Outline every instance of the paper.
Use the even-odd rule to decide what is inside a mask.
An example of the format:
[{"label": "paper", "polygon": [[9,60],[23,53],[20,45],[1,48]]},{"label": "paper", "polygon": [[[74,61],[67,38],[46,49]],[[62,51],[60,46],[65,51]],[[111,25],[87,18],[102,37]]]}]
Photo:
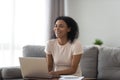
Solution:
[{"label": "paper", "polygon": [[81,80],[85,77],[82,76],[82,77],[71,75],[61,75],[59,80]]}]

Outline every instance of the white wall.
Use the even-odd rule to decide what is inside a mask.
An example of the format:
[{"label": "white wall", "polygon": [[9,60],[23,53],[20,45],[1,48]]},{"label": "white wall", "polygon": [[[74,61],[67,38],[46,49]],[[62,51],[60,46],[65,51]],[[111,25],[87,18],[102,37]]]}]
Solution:
[{"label": "white wall", "polygon": [[103,41],[105,46],[113,46],[120,47],[120,34],[119,36],[120,32],[120,0],[65,0],[65,13],[67,16],[71,16],[72,17],[78,22],[80,31],[80,39],[82,44],[85,45],[89,45],[93,44],[94,40],[97,38],[102,39]]}]

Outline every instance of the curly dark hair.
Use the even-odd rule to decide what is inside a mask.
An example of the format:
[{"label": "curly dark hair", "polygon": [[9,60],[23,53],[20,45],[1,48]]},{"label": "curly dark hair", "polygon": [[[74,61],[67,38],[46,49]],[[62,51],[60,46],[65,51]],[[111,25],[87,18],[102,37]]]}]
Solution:
[{"label": "curly dark hair", "polygon": [[[68,41],[69,39],[71,43],[76,39],[78,38],[79,34],[79,30],[77,22],[72,18],[67,16],[59,16],[59,18],[58,16],[54,22],[54,24],[55,24],[57,20],[62,20],[67,24],[68,28],[71,28],[71,30],[72,31],[68,32]],[[53,34],[52,38],[56,38],[54,31]]]}]

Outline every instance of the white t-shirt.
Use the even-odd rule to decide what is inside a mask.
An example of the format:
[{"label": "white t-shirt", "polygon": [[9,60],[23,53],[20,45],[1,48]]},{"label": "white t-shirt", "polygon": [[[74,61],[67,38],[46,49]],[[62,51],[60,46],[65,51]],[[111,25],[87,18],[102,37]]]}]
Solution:
[{"label": "white t-shirt", "polygon": [[[48,42],[45,48],[45,52],[48,54],[52,54],[54,62],[54,71],[57,71],[66,69],[70,68],[72,59],[72,55],[82,54],[83,52],[82,47],[79,40],[75,40],[72,44],[69,42],[68,42],[64,45],[60,45],[57,40],[58,39],[53,39],[49,41]],[[78,68],[75,74],[73,75],[80,76],[81,76],[81,70],[79,65]]]}]

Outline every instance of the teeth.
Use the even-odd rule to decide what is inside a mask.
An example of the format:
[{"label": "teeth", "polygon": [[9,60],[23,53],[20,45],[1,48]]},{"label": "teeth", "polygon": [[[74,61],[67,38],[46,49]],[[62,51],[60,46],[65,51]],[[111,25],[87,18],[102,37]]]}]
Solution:
[{"label": "teeth", "polygon": [[62,33],[58,32],[57,31],[56,35],[60,35]]},{"label": "teeth", "polygon": [[57,32],[57,34],[60,34],[60,32]]}]

